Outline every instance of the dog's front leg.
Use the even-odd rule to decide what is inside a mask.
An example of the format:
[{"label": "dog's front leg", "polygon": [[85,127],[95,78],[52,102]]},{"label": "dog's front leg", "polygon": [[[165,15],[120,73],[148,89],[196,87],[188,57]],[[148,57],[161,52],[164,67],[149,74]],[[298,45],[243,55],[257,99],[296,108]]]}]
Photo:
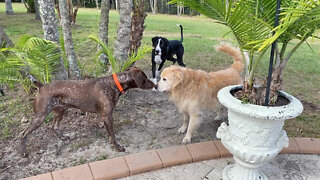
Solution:
[{"label": "dog's front leg", "polygon": [[183,125],[178,129],[178,133],[181,133],[182,134],[186,132],[188,125],[189,117],[188,113],[183,113],[184,118]]},{"label": "dog's front leg", "polygon": [[191,141],[192,135],[195,130],[197,130],[201,123],[201,114],[199,113],[195,113],[197,114],[191,114],[190,117],[189,123],[186,135],[183,140],[183,144],[190,143]]},{"label": "dog's front leg", "polygon": [[156,68],[156,64],[153,60],[152,62],[152,77],[151,81],[155,84],[157,84]]},{"label": "dog's front leg", "polygon": [[119,145],[116,140],[115,137],[114,128],[113,130],[113,125],[114,119],[113,121],[112,113],[109,114],[103,117],[103,120],[107,130],[108,134],[110,137],[110,142],[114,145],[117,150],[117,151],[122,152],[126,151],[125,150],[125,148]]}]

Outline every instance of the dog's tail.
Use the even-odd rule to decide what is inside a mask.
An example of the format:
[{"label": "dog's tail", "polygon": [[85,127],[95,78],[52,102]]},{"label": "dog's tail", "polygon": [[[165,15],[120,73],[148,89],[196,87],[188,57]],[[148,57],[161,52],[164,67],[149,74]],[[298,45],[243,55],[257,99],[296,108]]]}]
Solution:
[{"label": "dog's tail", "polygon": [[234,47],[229,44],[221,43],[215,47],[216,49],[229,55],[233,57],[234,63],[230,66],[233,68],[234,68],[240,73],[242,72],[244,67],[244,63],[240,49]]},{"label": "dog's tail", "polygon": [[183,40],[183,29],[182,25],[178,24],[176,25],[179,26],[181,31],[181,39],[180,41],[182,44]]},{"label": "dog's tail", "polygon": [[26,76],[29,78],[31,82],[39,88],[43,86],[45,84],[43,84],[37,80],[34,76],[30,75]]}]

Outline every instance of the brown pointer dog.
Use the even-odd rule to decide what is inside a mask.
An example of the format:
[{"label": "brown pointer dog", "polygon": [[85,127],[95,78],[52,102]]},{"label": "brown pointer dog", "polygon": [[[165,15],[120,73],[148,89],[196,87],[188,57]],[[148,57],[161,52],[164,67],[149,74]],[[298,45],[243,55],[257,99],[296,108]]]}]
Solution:
[{"label": "brown pointer dog", "polygon": [[[51,111],[54,111],[55,115],[53,122],[53,129],[59,137],[63,137],[61,132],[59,130],[59,125],[65,111],[69,108],[77,108],[88,112],[101,113],[104,124],[110,137],[110,140],[117,150],[122,152],[126,150],[116,142],[113,126],[113,119],[112,114],[121,94],[122,94],[118,88],[112,76],[102,77],[92,79],[80,80],[69,80],[57,81],[44,85],[37,81],[33,77],[34,84],[39,87],[39,92],[35,98],[34,105],[35,118],[23,132],[20,137],[21,141],[21,154],[27,158],[26,146],[27,136],[42,124]],[[155,86],[153,82],[149,80],[144,72],[138,68],[130,68],[126,71],[122,73],[118,73],[117,76],[122,87],[125,91],[132,88],[151,89]]]}]

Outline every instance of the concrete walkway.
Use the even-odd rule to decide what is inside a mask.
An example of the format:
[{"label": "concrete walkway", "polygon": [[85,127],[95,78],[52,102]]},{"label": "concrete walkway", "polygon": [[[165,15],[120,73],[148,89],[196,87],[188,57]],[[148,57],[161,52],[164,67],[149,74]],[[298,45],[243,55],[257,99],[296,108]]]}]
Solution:
[{"label": "concrete walkway", "polygon": [[[23,180],[76,180],[115,179],[122,178],[122,180],[142,180],[146,179],[155,180],[194,180],[201,179],[220,180],[223,168],[229,164],[233,164],[232,154],[224,147],[220,140],[215,141],[209,141],[154,150],[121,156],[116,158],[92,162],[73,167],[66,168],[27,178]],[[262,169],[270,180],[320,180],[320,139],[316,138],[289,138],[289,147],[285,148],[270,162],[265,165]]]},{"label": "concrete walkway", "polygon": [[[234,160],[231,158],[220,158],[222,159],[217,159],[199,162],[176,166],[158,170],[148,172],[137,175],[126,177],[119,180],[221,180],[223,168],[229,164],[233,164]],[[264,173],[268,176],[269,180],[320,180],[320,156],[318,155],[285,154],[280,154],[263,168],[262,169]]]}]

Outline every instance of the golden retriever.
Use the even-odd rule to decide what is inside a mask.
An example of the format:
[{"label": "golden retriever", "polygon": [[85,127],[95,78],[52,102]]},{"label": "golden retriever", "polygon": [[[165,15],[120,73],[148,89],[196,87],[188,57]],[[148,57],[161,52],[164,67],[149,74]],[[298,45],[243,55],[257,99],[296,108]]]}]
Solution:
[{"label": "golden retriever", "polygon": [[161,92],[166,91],[170,92],[170,100],[173,101],[178,108],[179,112],[184,115],[183,125],[178,130],[179,133],[184,133],[187,131],[182,143],[191,143],[192,133],[200,126],[201,120],[201,110],[219,110],[217,114],[216,120],[221,118],[221,106],[217,98],[217,94],[220,89],[226,86],[231,85],[241,84],[243,80],[242,81],[241,73],[244,68],[244,64],[240,50],[227,44],[221,44],[216,47],[216,49],[232,56],[234,63],[227,69],[208,73],[201,70],[195,70],[188,68],[175,66],[171,66],[163,70],[161,74],[161,78],[156,89]]}]

